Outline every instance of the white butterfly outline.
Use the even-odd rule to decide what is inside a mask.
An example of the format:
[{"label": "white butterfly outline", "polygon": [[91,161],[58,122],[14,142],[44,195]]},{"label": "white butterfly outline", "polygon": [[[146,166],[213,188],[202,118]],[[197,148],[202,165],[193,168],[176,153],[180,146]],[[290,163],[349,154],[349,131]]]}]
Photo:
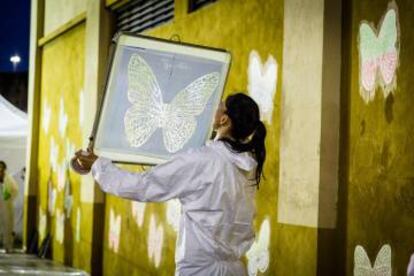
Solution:
[{"label": "white butterfly outline", "polygon": [[65,219],[64,212],[63,212],[59,209],[56,210],[55,223],[55,231],[56,241],[61,244],[63,244],[64,238],[64,231]]},{"label": "white butterfly outline", "polygon": [[[359,27],[358,41],[359,51],[359,60],[360,68],[359,72],[360,94],[364,101],[368,103],[374,99],[377,87],[381,86],[384,98],[385,98],[396,88],[396,73],[399,63],[399,48],[400,38],[398,14],[398,9],[396,5],[390,5],[377,28],[366,21],[362,21]],[[376,47],[382,47],[376,57],[369,57],[368,49],[371,50]],[[392,65],[392,70],[385,71],[390,68],[385,67],[385,61],[389,61],[387,65]],[[392,58],[386,57],[386,53],[395,56]],[[374,72],[368,72],[371,68]],[[390,41],[390,45],[385,44]],[[384,72],[388,74],[384,77]],[[392,34],[391,38],[387,37]]]},{"label": "white butterfly outline", "polygon": [[42,123],[42,128],[46,135],[48,133],[51,119],[51,108],[49,104],[45,101],[43,103]]},{"label": "white butterfly outline", "polygon": [[278,65],[277,61],[272,55],[268,55],[268,57],[264,64],[263,64],[260,56],[257,51],[253,50],[249,54],[248,77],[248,91],[250,96],[256,101],[259,106],[261,113],[261,119],[271,123],[272,119],[274,102],[274,98],[276,94],[277,83]]},{"label": "white butterfly outline", "polygon": [[246,257],[248,261],[248,275],[257,275],[258,270],[263,273],[267,270],[269,263],[270,258],[269,254],[270,238],[270,223],[268,218],[262,222],[259,232],[258,236],[246,254]]},{"label": "white butterfly outline", "polygon": [[115,214],[112,208],[110,211],[110,221],[108,233],[108,242],[109,248],[113,250],[116,253],[118,253],[120,240],[121,226],[121,216],[119,215],[115,215]]},{"label": "white butterfly outline", "polygon": [[355,247],[354,254],[354,276],[364,276],[368,275],[373,276],[392,276],[391,258],[392,253],[390,245],[386,244],[381,247],[381,248],[377,255],[373,266],[372,267],[371,262],[366,252],[362,246],[358,245]]},{"label": "white butterfly outline", "polygon": [[132,201],[131,203],[131,207],[132,215],[136,222],[139,227],[142,227],[144,220],[146,205],[146,203],[136,201]]},{"label": "white butterfly outline", "polygon": [[152,215],[150,219],[150,222],[148,232],[148,241],[147,239],[148,245],[147,244],[148,255],[149,259],[154,263],[155,267],[158,267],[160,265],[162,254],[163,245],[164,237],[164,229],[162,225],[160,223],[157,227],[154,215]]},{"label": "white butterfly outline", "polygon": [[137,54],[133,54],[129,60],[128,69],[128,99],[132,105],[126,112],[124,118],[124,124],[126,137],[131,147],[139,147],[146,143],[152,135],[158,128],[162,128],[164,146],[168,152],[173,153],[181,149],[191,138],[197,126],[196,116],[200,115],[204,110],[206,104],[218,85],[220,76],[218,72],[209,73],[198,78],[178,93],[170,103],[164,103],[160,87],[152,70],[145,60]]}]

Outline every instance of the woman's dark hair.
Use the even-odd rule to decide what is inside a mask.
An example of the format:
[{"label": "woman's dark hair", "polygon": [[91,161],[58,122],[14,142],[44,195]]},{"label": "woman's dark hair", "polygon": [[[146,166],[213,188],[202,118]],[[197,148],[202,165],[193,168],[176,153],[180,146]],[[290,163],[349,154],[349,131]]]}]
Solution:
[{"label": "woman's dark hair", "polygon": [[2,166],[6,171],[7,167],[7,166],[5,162],[1,160],[0,161],[0,166]]},{"label": "woman's dark hair", "polygon": [[265,143],[266,131],[265,125],[260,120],[260,113],[259,108],[255,101],[250,97],[242,93],[238,93],[233,95],[228,96],[225,102],[226,109],[226,113],[231,120],[232,125],[231,130],[231,135],[233,139],[225,138],[224,137],[220,139],[229,145],[233,151],[240,153],[243,152],[251,152],[256,160],[257,161],[257,165],[255,177],[256,183],[258,187],[263,173],[263,166],[265,161],[266,155]]}]

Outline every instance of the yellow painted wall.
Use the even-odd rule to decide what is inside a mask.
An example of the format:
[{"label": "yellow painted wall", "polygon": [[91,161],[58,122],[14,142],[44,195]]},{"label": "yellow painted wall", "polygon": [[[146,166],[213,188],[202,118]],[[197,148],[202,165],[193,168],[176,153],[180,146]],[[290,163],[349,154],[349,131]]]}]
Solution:
[{"label": "yellow painted wall", "polygon": [[377,88],[374,100],[366,105],[359,93],[358,34],[359,23],[364,20],[372,23],[377,28],[387,9],[389,0],[364,1],[354,0],[352,4],[352,12],[349,16],[350,39],[348,46],[348,53],[349,71],[344,70],[345,77],[349,73],[349,86],[346,92],[349,96],[349,132],[348,137],[349,141],[348,162],[349,168],[345,192],[346,202],[346,251],[347,275],[353,275],[353,253],[356,245],[362,245],[373,263],[381,247],[385,244],[390,244],[392,251],[393,275],[405,275],[410,255],[414,252],[414,148],[414,110],[412,106],[414,102],[414,80],[412,76],[412,65],[414,61],[414,37],[412,32],[414,13],[414,7],[412,1],[406,0],[395,0],[398,7],[400,30],[400,48],[399,67],[397,71],[396,91],[385,99],[381,88]]},{"label": "yellow painted wall", "polygon": [[[77,150],[82,144],[81,138],[82,131],[79,120],[80,92],[83,88],[84,70],[85,34],[85,24],[81,24],[59,36],[46,44],[43,48],[41,78],[41,124],[45,120],[48,105],[51,111],[49,127],[47,133],[41,125],[39,136],[38,180],[39,185],[38,198],[40,217],[48,211],[48,180],[50,176],[57,193],[54,213],[47,216],[47,229],[53,238],[52,247],[53,259],[82,268],[89,270],[90,262],[90,241],[86,240],[83,234],[91,228],[89,220],[92,216],[92,206],[80,204],[80,176],[67,169],[67,165],[71,151],[67,149],[66,143],[72,144]],[[65,189],[58,191],[59,179],[59,172],[62,168],[70,182],[73,196],[73,206],[70,218],[64,219],[64,238],[63,243],[58,242],[57,236],[57,210],[64,214],[64,195]],[[60,113],[62,109],[67,117],[67,127],[63,138],[59,132],[60,122]],[[53,138],[57,147],[55,157],[58,165],[55,170],[51,170],[51,142]],[[77,209],[81,207],[81,231],[80,240],[76,241],[77,215]],[[41,238],[45,234],[40,226]],[[63,99],[63,109],[60,104]]]}]

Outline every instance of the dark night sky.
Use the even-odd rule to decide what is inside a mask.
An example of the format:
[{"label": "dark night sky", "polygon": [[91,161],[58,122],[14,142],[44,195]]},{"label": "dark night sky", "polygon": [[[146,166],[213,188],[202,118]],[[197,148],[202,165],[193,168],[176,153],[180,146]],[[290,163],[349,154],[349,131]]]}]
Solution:
[{"label": "dark night sky", "polygon": [[30,0],[10,0],[6,1],[3,1],[0,9],[0,72],[13,72],[13,66],[10,61],[10,57],[15,54],[18,54],[22,60],[17,67],[17,71],[28,71],[29,42],[30,30]]}]

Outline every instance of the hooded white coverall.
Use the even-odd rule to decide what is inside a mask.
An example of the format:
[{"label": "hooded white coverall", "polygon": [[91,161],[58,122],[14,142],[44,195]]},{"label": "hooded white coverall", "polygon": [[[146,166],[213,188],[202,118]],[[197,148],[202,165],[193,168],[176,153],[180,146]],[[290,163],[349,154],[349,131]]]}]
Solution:
[{"label": "hooded white coverall", "polygon": [[240,259],[252,245],[255,236],[252,224],[255,213],[254,199],[256,188],[254,180],[254,175],[257,164],[249,153],[233,153],[222,141],[215,141],[208,144],[204,147],[176,155],[173,159],[144,173],[133,173],[122,170],[112,164],[110,160],[99,157],[92,167],[92,173],[103,191],[118,196],[143,202],[158,202],[178,198],[182,205],[182,213],[180,221],[175,253],[176,269],[176,275],[246,275],[246,270]]},{"label": "hooded white coverall", "polygon": [[[6,173],[4,179],[2,183],[0,181],[0,234],[2,238],[4,248],[7,250],[11,250],[13,247],[13,239],[14,217],[14,205],[13,203],[18,193],[18,187],[16,183],[12,177]],[[4,199],[3,194],[6,189],[10,196],[8,199]]]}]

